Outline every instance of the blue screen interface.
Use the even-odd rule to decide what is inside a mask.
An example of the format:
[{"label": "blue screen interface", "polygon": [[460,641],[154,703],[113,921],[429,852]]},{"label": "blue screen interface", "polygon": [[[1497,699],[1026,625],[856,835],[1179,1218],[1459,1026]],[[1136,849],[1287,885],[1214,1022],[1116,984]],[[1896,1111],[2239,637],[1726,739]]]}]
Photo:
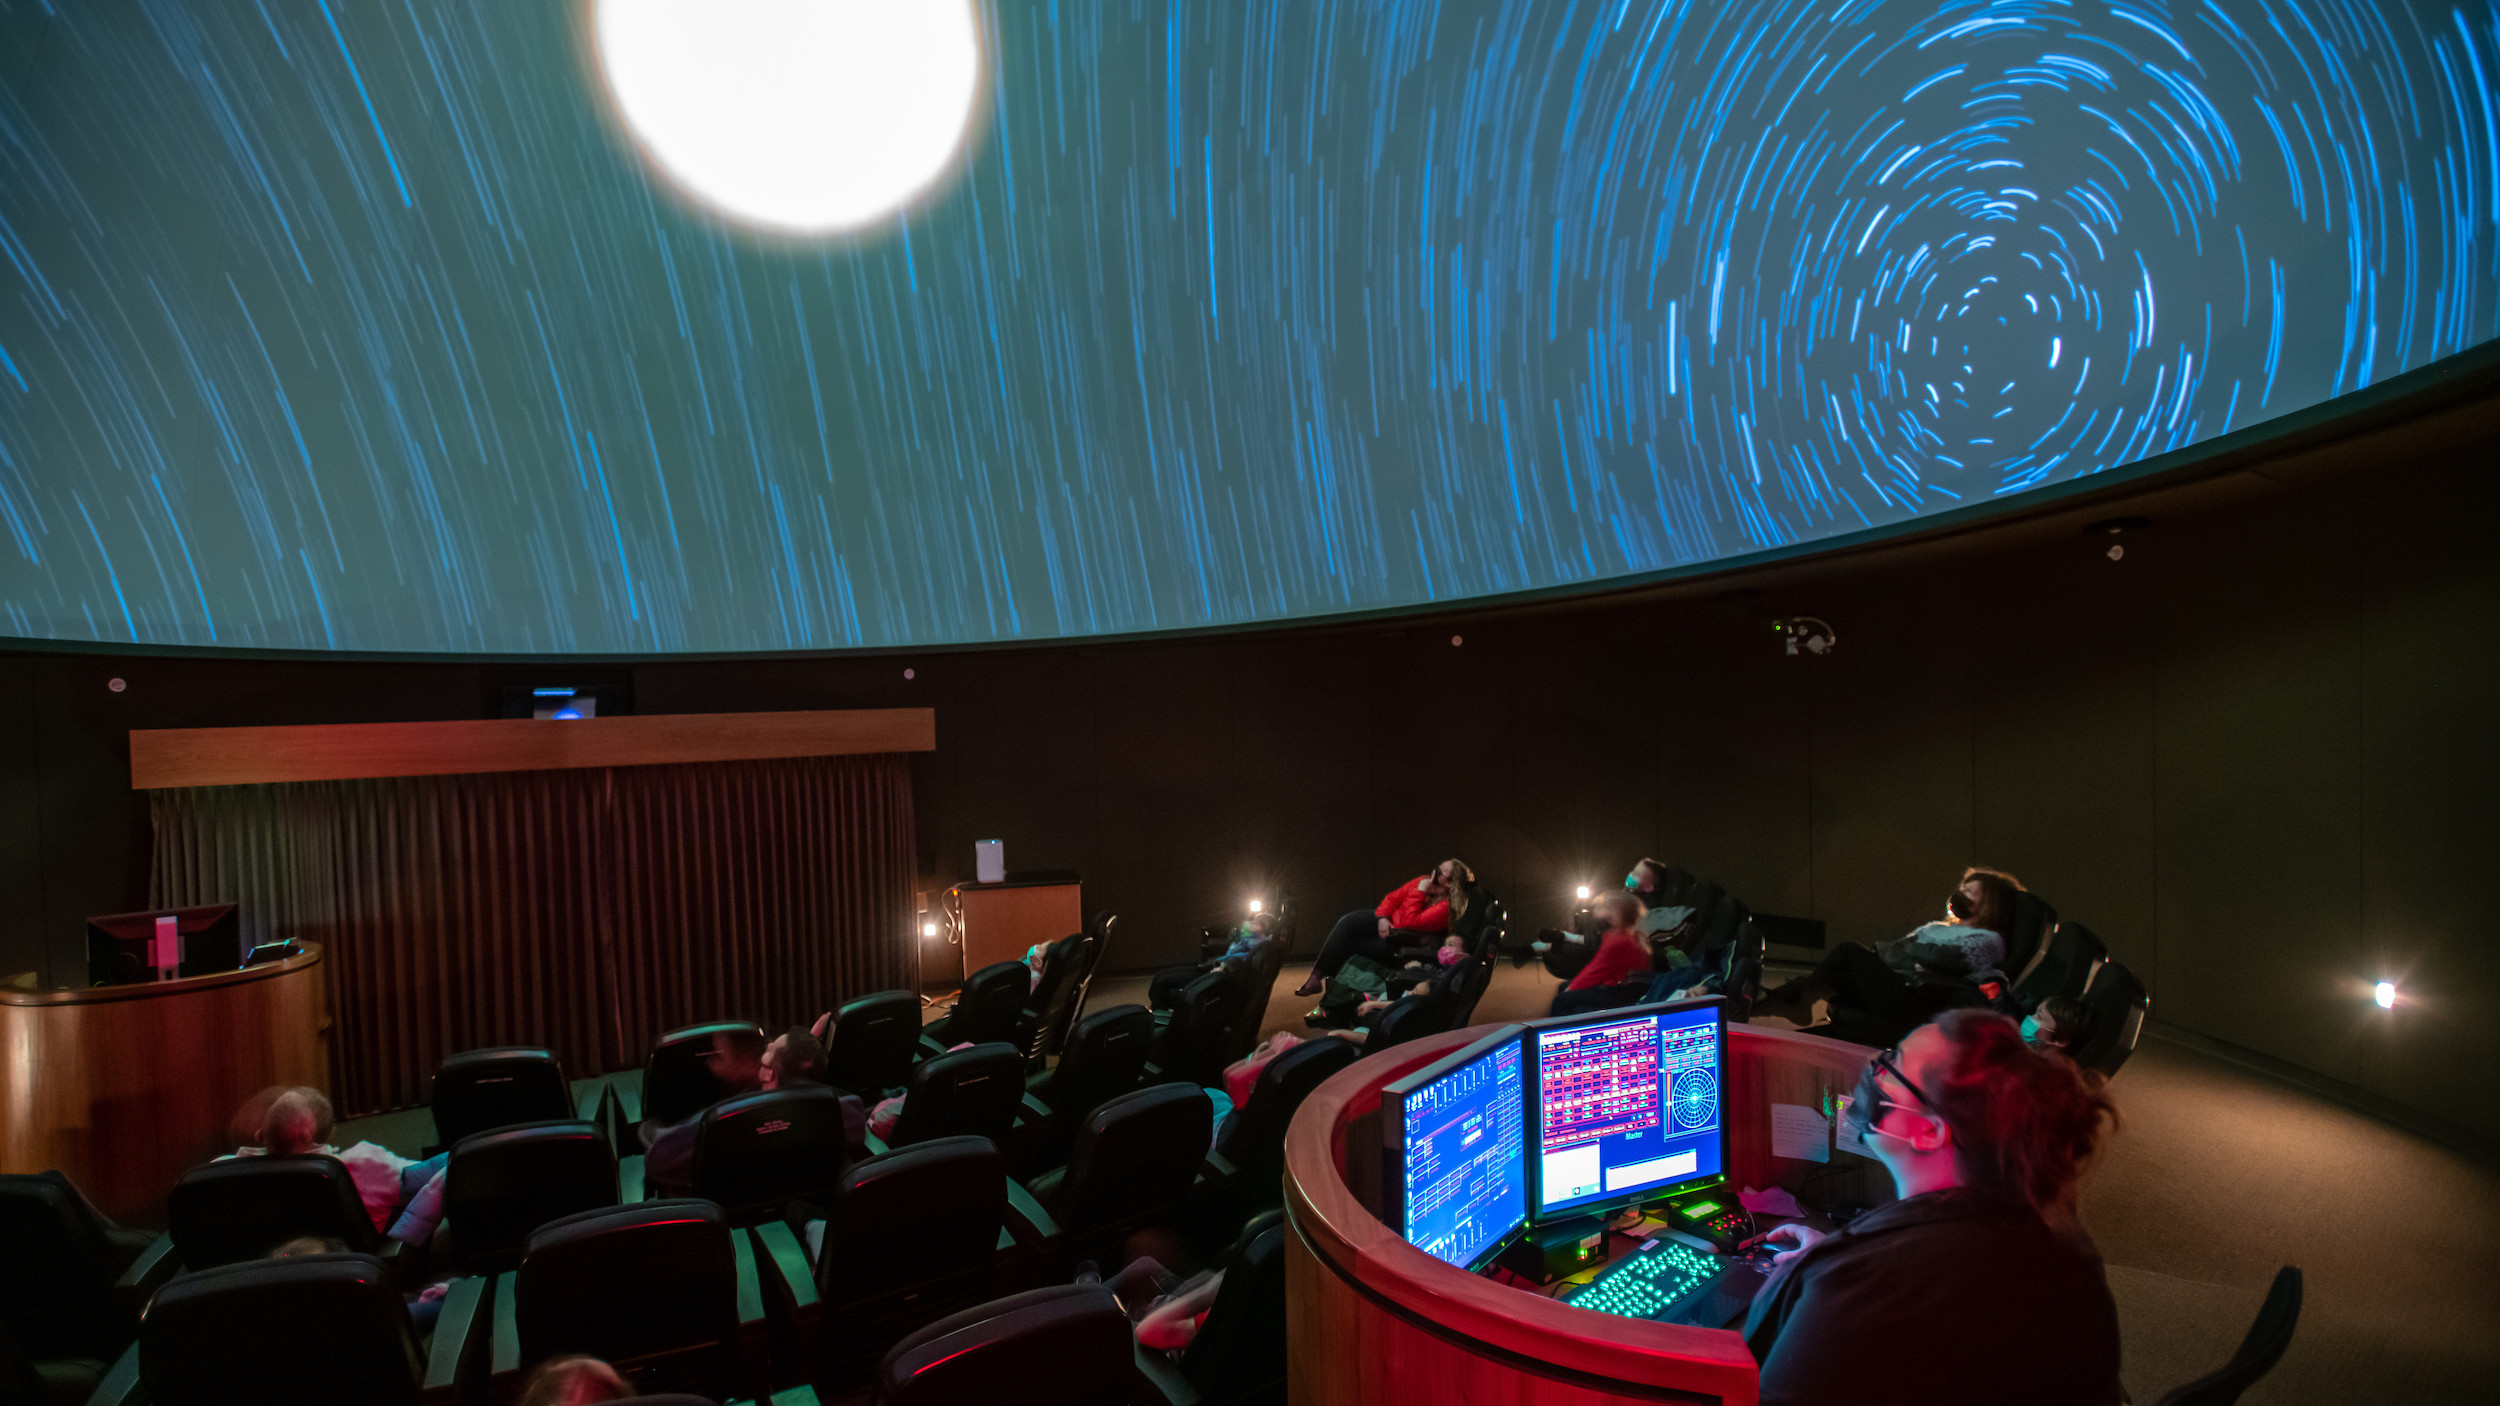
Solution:
[{"label": "blue screen interface", "polygon": [[1469,1267],[1502,1237],[1524,1222],[1528,1196],[1523,1119],[1522,1053],[1519,1041],[1509,1040],[1407,1094],[1403,1106],[1403,1235],[1410,1243],[1451,1264]]},{"label": "blue screen interface", "polygon": [[1539,1214],[1605,1201],[1619,1201],[1647,1190],[1684,1183],[1723,1172],[1719,1009],[1714,1006],[1534,1031],[1538,1069]]}]

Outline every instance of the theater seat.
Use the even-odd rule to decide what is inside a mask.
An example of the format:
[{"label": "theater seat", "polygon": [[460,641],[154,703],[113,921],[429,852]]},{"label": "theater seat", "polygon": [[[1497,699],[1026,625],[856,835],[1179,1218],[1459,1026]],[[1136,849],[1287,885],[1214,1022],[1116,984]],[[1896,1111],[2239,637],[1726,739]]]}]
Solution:
[{"label": "theater seat", "polygon": [[497,1399],[516,1388],[521,1373],[552,1356],[577,1352],[596,1356],[656,1387],[717,1395],[764,1395],[759,1352],[749,1352],[763,1325],[762,1299],[752,1254],[715,1205],[707,1201],[677,1198],[585,1212],[542,1226],[529,1237],[519,1269],[498,1277],[494,1293],[490,1386]]},{"label": "theater seat", "polygon": [[1999,968],[2018,984],[2047,954],[2048,938],[2059,923],[2055,910],[2036,895],[2026,890],[2017,890],[2014,895],[2013,918],[2005,935],[2005,952]]},{"label": "theater seat", "polygon": [[1217,1131],[1210,1163],[1226,1183],[1238,1190],[1237,1208],[1253,1210],[1280,1204],[1284,1135],[1301,1102],[1322,1082],[1357,1059],[1361,1053],[1349,1042],[1332,1038],[1310,1039],[1263,1065],[1244,1105],[1229,1115]]},{"label": "theater seat", "polygon": [[473,1134],[511,1125],[571,1119],[575,1112],[567,1081],[551,1049],[531,1047],[497,1047],[462,1052],[443,1059],[435,1074],[430,1099],[438,1148],[450,1148]]},{"label": "theater seat", "polygon": [[2079,1000],[2108,956],[2105,945],[2088,927],[2071,920],[2061,920],[2050,937],[2045,953],[2013,984],[2028,1008],[2055,996]]},{"label": "theater seat", "polygon": [[348,1252],[240,1262],[179,1275],[157,1294],[147,1313],[138,1343],[97,1390],[96,1406],[144,1401],[149,1406],[327,1406],[331,1403],[417,1403],[425,1367],[407,1311],[381,1260]]},{"label": "theater seat", "polygon": [[828,1087],[808,1087],[762,1092],[722,1101],[705,1110],[698,1126],[692,1164],[694,1194],[719,1205],[734,1226],[775,1218],[788,1201],[825,1198],[837,1184],[849,1159],[840,1097]]},{"label": "theater seat", "polygon": [[838,1007],[827,1047],[827,1083],[873,1103],[902,1089],[909,1081],[912,1065],[918,1056],[922,1027],[920,998],[907,990],[888,990],[859,997]]},{"label": "theater seat", "polygon": [[1045,1109],[1034,1117],[1033,1148],[1045,1166],[1064,1162],[1079,1125],[1101,1102],[1138,1087],[1155,1032],[1152,1015],[1143,1005],[1127,1004],[1091,1013],[1078,1022],[1069,1034],[1062,1056],[1053,1069],[1028,1077],[1025,1091]]},{"label": "theater seat", "polygon": [[2110,961],[2100,967],[2083,993],[2082,1002],[2091,1014],[2091,1029],[2085,1041],[2071,1053],[2077,1064],[2113,1076],[2133,1053],[2149,1015],[2149,996],[2139,978],[2125,965]]},{"label": "theater seat", "polygon": [[1231,974],[1220,969],[1203,973],[1188,984],[1157,1032],[1145,1076],[1150,1080],[1180,1079],[1206,1086],[1221,1084],[1223,1067],[1229,1062],[1224,1053],[1230,1025],[1245,994],[1243,984]]},{"label": "theater seat", "polygon": [[1028,1182],[1029,1191],[1057,1222],[1061,1245],[1074,1250],[1175,1215],[1197,1182],[1212,1132],[1212,1102],[1201,1087],[1175,1081],[1116,1096],[1095,1109],[1080,1126],[1067,1164]]},{"label": "theater seat", "polygon": [[0,1330],[9,1333],[29,1362],[81,1359],[113,1360],[132,1340],[138,1328],[137,1307],[150,1289],[174,1268],[170,1241],[142,1232],[119,1231],[101,1220],[60,1171],[48,1171],[34,1175],[0,1175]]},{"label": "theater seat", "polygon": [[1031,971],[1022,961],[1004,961],[988,965],[970,975],[949,1014],[924,1028],[920,1046],[924,1056],[937,1054],[964,1043],[1014,1042],[1033,979]]},{"label": "theater seat", "polygon": [[875,1400],[887,1406],[965,1406],[969,1403],[997,1403],[1001,1406],[1099,1406],[1136,1400],[1138,1383],[1129,1321],[1108,1290],[1098,1285],[1068,1285],[1033,1290],[984,1304],[933,1323],[896,1345],[878,1365]]},{"label": "theater seat", "polygon": [[82,1406],[94,1392],[109,1367],[106,1360],[93,1358],[32,1359],[5,1327],[0,1327],[0,1406]]},{"label": "theater seat", "polygon": [[717,1021],[667,1031],[656,1040],[646,1060],[635,1106],[629,1107],[627,1121],[672,1126],[694,1117],[722,1096],[719,1084],[706,1063],[717,1034],[745,1031],[761,1036],[761,1027],[748,1021]]},{"label": "theater seat", "polygon": [[1221,1265],[1224,1278],[1194,1339],[1178,1356],[1140,1350],[1139,1365],[1170,1401],[1195,1398],[1205,1406],[1282,1406],[1286,1399],[1287,1341],[1282,1210],[1264,1213],[1250,1222]]},{"label": "theater seat", "polygon": [[466,1137],[452,1151],[445,1176],[443,1211],[449,1225],[454,1267],[462,1274],[494,1273],[516,1267],[530,1233],[542,1225],[582,1211],[617,1205],[619,1191],[617,1159],[594,1124],[574,1119],[498,1128]]},{"label": "theater seat", "polygon": [[1039,1068],[1046,1054],[1056,1052],[1074,1015],[1074,1004],[1089,970],[1094,940],[1084,933],[1075,933],[1049,944],[1041,973],[1020,1015],[1014,1042],[1034,1067]]},{"label": "theater seat", "polygon": [[317,1154],[244,1157],[189,1169],[172,1190],[168,1205],[170,1234],[183,1267],[195,1271],[264,1257],[279,1244],[300,1236],[335,1238],[357,1253],[373,1253],[385,1249],[346,1167],[333,1156]]},{"label": "theater seat", "polygon": [[905,1334],[993,1295],[1010,1192],[998,1150],[985,1138],[953,1136],[868,1157],[847,1170],[824,1206],[824,1218],[800,1227],[770,1221],[756,1228],[780,1302],[787,1306],[814,1355],[807,1377],[829,1396],[866,1385],[885,1352]]},{"label": "theater seat", "polygon": [[946,1137],[970,1135],[988,1138],[1004,1152],[1023,1103],[1025,1064],[1013,1045],[994,1041],[932,1057],[915,1068],[908,1093],[885,1146],[896,1147]]}]

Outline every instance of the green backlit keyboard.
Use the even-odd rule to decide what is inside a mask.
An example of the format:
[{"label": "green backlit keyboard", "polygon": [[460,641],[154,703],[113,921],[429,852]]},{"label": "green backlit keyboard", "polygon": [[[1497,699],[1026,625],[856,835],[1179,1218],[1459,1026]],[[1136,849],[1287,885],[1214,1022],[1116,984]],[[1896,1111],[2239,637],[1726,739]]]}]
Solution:
[{"label": "green backlit keyboard", "polygon": [[1658,1319],[1714,1279],[1726,1262],[1723,1258],[1664,1237],[1648,1242],[1637,1252],[1614,1265],[1566,1300],[1573,1306],[1635,1319]]}]

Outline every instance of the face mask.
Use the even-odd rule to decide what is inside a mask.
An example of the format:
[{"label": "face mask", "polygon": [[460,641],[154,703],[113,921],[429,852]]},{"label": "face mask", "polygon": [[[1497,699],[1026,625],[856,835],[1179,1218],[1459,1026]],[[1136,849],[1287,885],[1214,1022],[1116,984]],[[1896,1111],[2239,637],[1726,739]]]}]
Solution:
[{"label": "face mask", "polygon": [[1976,906],[1968,894],[1958,890],[1951,895],[1948,901],[1948,910],[1955,918],[1967,921],[1972,915]]},{"label": "face mask", "polygon": [[1640,888],[1640,873],[1636,870],[1626,874],[1623,886],[1627,889],[1636,890]]},{"label": "face mask", "polygon": [[2026,1016],[2020,1024],[2020,1034],[2027,1044],[2036,1042],[2038,1030],[2038,1023],[2036,1017]]},{"label": "face mask", "polygon": [[1852,1137],[1863,1145],[1869,1133],[1878,1107],[1887,1101],[1878,1086],[1874,1067],[1870,1063],[1861,1073],[1852,1093],[1844,1121]]}]

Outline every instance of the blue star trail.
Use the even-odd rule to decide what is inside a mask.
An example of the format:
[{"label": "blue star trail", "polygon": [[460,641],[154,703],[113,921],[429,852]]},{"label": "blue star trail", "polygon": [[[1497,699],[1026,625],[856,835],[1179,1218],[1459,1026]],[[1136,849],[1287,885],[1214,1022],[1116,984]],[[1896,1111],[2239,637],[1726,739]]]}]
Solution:
[{"label": "blue star trail", "polygon": [[28,639],[413,652],[732,652],[1036,639],[1280,620],[1586,583],[1799,544],[2100,473],[2344,395],[2500,335],[2500,5],[2304,0],[1688,3],[1684,0],[999,0],[983,6],[985,99],[961,166],[907,214],[839,242],[768,240],[718,223],[652,175],[609,117],[575,3],[529,0],[0,0],[0,633]]}]

